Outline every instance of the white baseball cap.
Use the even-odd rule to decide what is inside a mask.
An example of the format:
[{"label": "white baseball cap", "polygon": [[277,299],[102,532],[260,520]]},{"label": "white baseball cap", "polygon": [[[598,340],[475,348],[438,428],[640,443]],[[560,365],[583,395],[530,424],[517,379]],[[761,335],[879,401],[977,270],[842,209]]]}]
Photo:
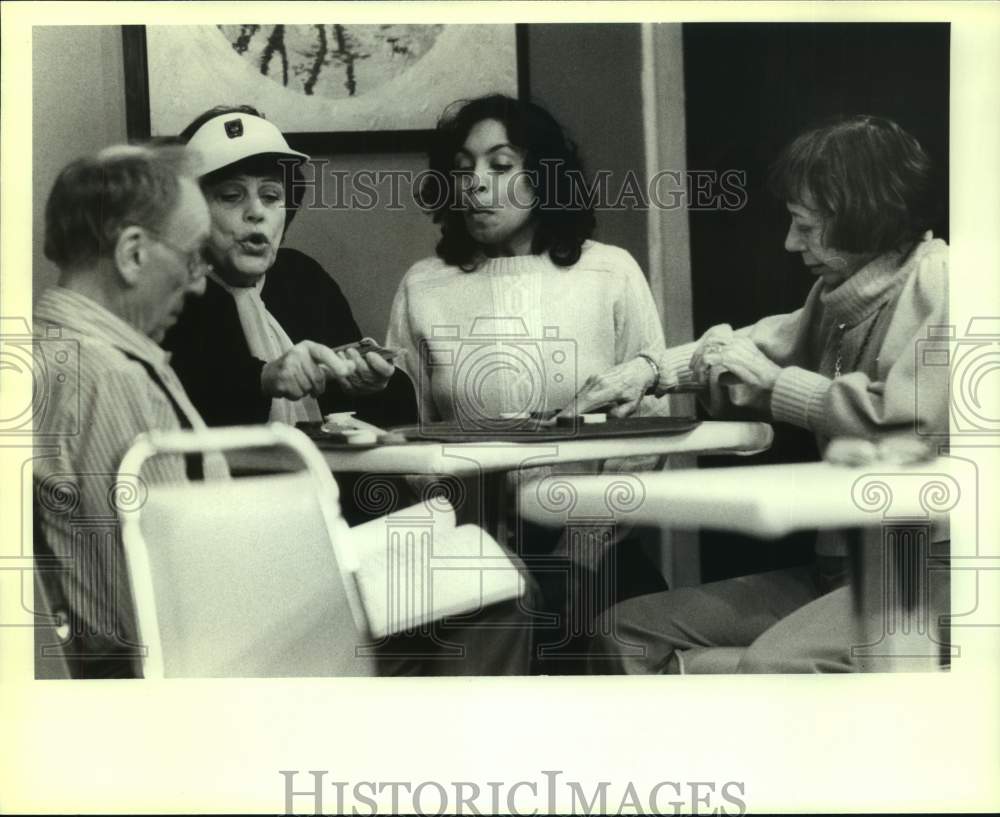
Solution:
[{"label": "white baseball cap", "polygon": [[206,121],[191,137],[187,144],[187,150],[194,154],[195,176],[200,177],[234,163],[251,157],[264,155],[305,160],[310,159],[308,155],[291,149],[280,130],[273,124],[265,119],[245,113],[224,113]]}]

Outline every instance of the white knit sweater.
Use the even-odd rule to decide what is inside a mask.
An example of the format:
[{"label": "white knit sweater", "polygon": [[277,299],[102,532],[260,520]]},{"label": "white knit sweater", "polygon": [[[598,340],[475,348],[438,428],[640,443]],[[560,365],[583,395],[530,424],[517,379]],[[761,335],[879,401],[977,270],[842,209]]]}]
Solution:
[{"label": "white knit sweater", "polygon": [[505,412],[555,410],[567,405],[589,376],[599,374],[641,352],[654,353],[663,348],[663,332],[649,287],[638,265],[626,250],[588,240],[576,265],[559,268],[545,255],[486,259],[474,272],[465,272],[434,257],[417,262],[402,279],[392,309],[386,345],[405,350],[397,364],[411,376],[418,394],[422,419],[475,423],[478,418],[496,418]]}]

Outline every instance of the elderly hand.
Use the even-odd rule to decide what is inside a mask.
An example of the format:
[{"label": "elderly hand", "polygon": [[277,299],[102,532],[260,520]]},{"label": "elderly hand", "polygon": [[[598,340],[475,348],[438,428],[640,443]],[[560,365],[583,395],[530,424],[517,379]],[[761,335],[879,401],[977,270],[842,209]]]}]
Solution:
[{"label": "elderly hand", "polygon": [[741,383],[769,391],[773,390],[776,381],[781,372],[781,368],[764,355],[750,339],[745,336],[733,335],[728,341],[714,344],[707,349],[701,359],[700,366],[709,368],[718,366],[734,375]]},{"label": "elderly hand", "polygon": [[348,361],[354,365],[354,369],[346,375],[338,375],[333,378],[341,390],[346,394],[361,395],[373,394],[384,389],[395,371],[395,367],[375,352],[369,352],[363,357],[355,348],[348,348],[345,353]]},{"label": "elderly hand", "polygon": [[572,402],[556,416],[563,417],[586,413],[598,407],[613,406],[608,412],[610,416],[618,418],[629,416],[636,411],[643,396],[654,383],[656,374],[653,368],[645,358],[637,357],[630,361],[617,365],[600,375],[590,376]]},{"label": "elderly hand", "polygon": [[276,359],[265,364],[261,374],[262,391],[269,396],[297,400],[307,396],[318,396],[325,392],[328,374],[338,378],[350,377],[356,368],[355,363],[340,356],[328,347],[312,341],[305,340],[300,342]]},{"label": "elderly hand", "polygon": [[708,366],[704,361],[705,354],[718,348],[724,343],[734,338],[734,332],[730,324],[719,324],[708,329],[699,340],[691,359],[689,367],[695,376],[696,381],[703,384],[708,381]]}]

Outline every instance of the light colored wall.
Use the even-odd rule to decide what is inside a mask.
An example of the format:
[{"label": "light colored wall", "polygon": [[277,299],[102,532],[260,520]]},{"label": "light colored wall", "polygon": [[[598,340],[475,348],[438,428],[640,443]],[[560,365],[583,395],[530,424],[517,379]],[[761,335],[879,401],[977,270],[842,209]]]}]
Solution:
[{"label": "light colored wall", "polygon": [[[642,78],[646,164],[649,179],[665,171],[684,172],[687,168],[685,102],[682,30],[681,24],[643,24],[642,29]],[[647,220],[649,235],[649,279],[663,319],[667,345],[672,346],[693,340],[690,241],[687,209],[650,207]],[[670,198],[661,191],[660,200],[669,202]],[[673,185],[676,191],[684,188]]]},{"label": "light colored wall", "polygon": [[[419,259],[433,254],[439,230],[413,201],[408,186],[400,195],[401,210],[333,208],[313,208],[300,210],[288,233],[285,244],[299,249],[318,260],[340,285],[363,332],[383,341],[392,300],[399,282],[409,266]],[[409,171],[415,174],[426,168],[426,159],[422,154],[358,154],[327,157],[338,173],[347,172],[349,179],[357,171]],[[387,182],[378,189],[388,196],[389,186]],[[327,201],[333,201],[331,194],[327,194]]]},{"label": "light colored wall", "polygon": [[[528,34],[529,73],[532,98],[549,109],[577,141],[588,172],[610,171],[614,189],[620,185],[628,172],[633,171],[644,177],[645,170],[642,116],[640,26],[636,24],[543,24],[530,26]],[[647,274],[647,230],[644,212],[605,210],[597,213],[597,240],[627,248]]]},{"label": "light colored wall", "polygon": [[33,213],[33,282],[35,295],[55,281],[56,271],[43,255],[44,207],[49,190],[62,167],[76,157],[90,153],[110,144],[124,142],[126,137],[123,65],[120,27],[115,26],[46,26],[33,28],[32,51],[32,119],[33,141],[32,159]]}]

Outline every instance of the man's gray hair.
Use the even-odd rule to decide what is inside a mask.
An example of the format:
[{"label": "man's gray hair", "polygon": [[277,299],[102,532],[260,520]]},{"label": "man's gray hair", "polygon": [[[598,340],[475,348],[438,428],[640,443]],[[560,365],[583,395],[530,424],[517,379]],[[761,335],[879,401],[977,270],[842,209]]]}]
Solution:
[{"label": "man's gray hair", "polygon": [[133,224],[159,231],[175,209],[179,194],[179,178],[190,175],[189,160],[179,146],[154,146],[114,145],[94,155],[77,159],[65,167],[56,180],[46,204],[44,254],[61,269],[70,269],[95,263],[98,259],[110,257],[122,230]]}]

